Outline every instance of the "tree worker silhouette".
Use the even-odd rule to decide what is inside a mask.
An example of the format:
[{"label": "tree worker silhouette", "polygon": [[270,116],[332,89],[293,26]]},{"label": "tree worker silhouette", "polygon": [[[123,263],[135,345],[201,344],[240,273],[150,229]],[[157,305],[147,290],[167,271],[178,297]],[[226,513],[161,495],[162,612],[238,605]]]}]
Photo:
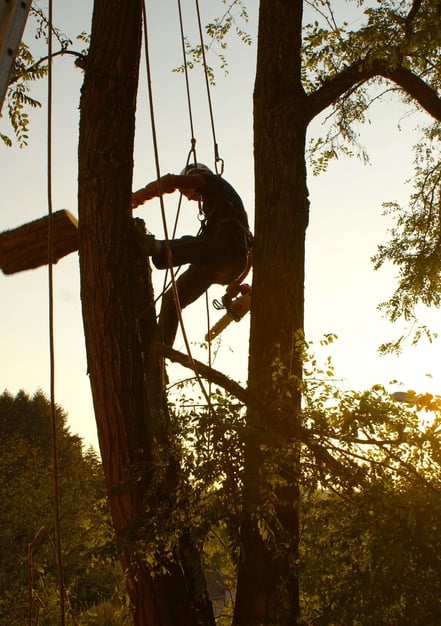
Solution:
[{"label": "tree worker silhouette", "polygon": [[[206,166],[200,163],[195,163],[184,168],[180,175],[167,174],[132,194],[132,204],[133,208],[155,197],[178,190],[190,200],[197,201],[202,219],[199,233],[195,236],[185,236],[169,241],[171,264],[175,266],[190,264],[188,268],[176,281],[179,305],[183,309],[196,300],[213,284],[227,285],[235,283],[239,284],[242,276],[247,270],[252,240],[246,212],[241,199],[232,186],[219,175],[215,174]],[[171,287],[163,295],[158,325],[159,339],[164,344],[173,346],[178,326],[178,316]],[[141,245],[146,255],[151,257],[156,268],[165,269],[169,267],[168,255],[165,241],[156,239],[153,235],[146,235]]]}]

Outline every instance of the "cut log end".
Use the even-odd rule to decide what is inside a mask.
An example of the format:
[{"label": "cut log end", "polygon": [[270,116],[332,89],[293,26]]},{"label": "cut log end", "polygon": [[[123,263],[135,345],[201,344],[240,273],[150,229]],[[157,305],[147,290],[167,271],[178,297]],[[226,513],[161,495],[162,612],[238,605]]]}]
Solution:
[{"label": "cut log end", "polygon": [[61,258],[73,252],[78,250],[78,221],[69,211],[61,210],[52,214],[36,220],[14,229],[0,233],[0,267],[4,274],[12,274],[46,265],[49,261],[49,246],[48,242],[49,230],[49,220],[52,219],[52,238],[51,251],[52,263],[56,263]]}]

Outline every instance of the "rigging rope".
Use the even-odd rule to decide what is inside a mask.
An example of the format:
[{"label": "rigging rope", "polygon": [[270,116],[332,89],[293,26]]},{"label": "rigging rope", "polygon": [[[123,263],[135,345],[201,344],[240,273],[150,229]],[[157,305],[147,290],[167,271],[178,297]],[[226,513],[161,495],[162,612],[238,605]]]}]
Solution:
[{"label": "rigging rope", "polygon": [[48,11],[48,90],[47,94],[48,100],[47,127],[47,198],[49,219],[48,224],[48,279],[49,301],[49,341],[50,363],[50,398],[53,472],[53,496],[56,560],[59,591],[60,625],[65,626],[65,595],[60,526],[59,499],[59,477],[56,410],[55,397],[55,367],[54,312],[53,265],[53,243],[52,220],[53,209],[52,196],[52,116],[53,82],[52,60],[53,2],[49,0]]}]

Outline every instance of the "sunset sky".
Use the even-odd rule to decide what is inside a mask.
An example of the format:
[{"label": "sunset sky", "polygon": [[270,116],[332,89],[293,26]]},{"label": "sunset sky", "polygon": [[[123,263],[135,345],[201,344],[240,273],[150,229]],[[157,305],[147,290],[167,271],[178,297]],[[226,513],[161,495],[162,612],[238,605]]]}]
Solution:
[{"label": "sunset sky", "polygon": [[[391,391],[412,388],[422,392],[441,393],[441,375],[439,369],[440,342],[407,347],[401,356],[379,357],[378,344],[400,335],[401,329],[386,322],[376,306],[392,294],[396,269],[388,268],[375,272],[370,260],[378,244],[384,242],[391,223],[383,214],[382,202],[397,201],[405,205],[412,188],[408,182],[413,172],[412,146],[419,138],[417,126],[425,116],[406,116],[406,109],[392,99],[372,106],[369,124],[360,129],[361,142],[368,149],[371,165],[344,158],[331,164],[326,174],[308,178],[312,213],[307,235],[306,292],[306,338],[317,343],[324,333],[335,333],[339,338],[329,350],[335,366],[336,384],[343,389],[365,389],[378,382]],[[0,313],[0,390],[35,392],[39,388],[49,395],[48,289],[47,267],[10,276],[0,275],[1,302]],[[253,224],[253,183],[252,101],[256,48],[257,14],[255,3],[249,3],[251,48],[235,40],[227,51],[229,75],[218,74],[217,85],[211,91],[219,152],[225,163],[224,175],[242,197]],[[161,173],[181,171],[191,145],[184,77],[171,70],[182,63],[177,7],[173,1],[147,2],[152,84]],[[80,303],[78,255],[73,253],[55,265],[56,400],[68,412],[71,431],[80,435],[86,443],[98,447],[87,371]],[[29,146],[22,149],[0,145],[2,204],[0,215],[0,232],[47,214],[47,132],[46,83],[37,84],[33,93],[44,106],[31,114]],[[77,157],[80,89],[83,77],[70,56],[54,61],[53,138],[53,209],[65,208],[77,215]],[[149,119],[145,71],[140,80],[133,188],[137,189],[156,177]],[[249,322],[247,318],[225,330],[214,366],[244,383],[246,379]],[[190,76],[198,159],[213,168],[213,145],[203,73],[197,68]],[[76,0],[75,4],[54,0],[54,22],[73,39],[82,31],[90,32],[92,0]],[[204,338],[206,323],[204,298],[184,311],[185,324],[196,358],[205,359],[206,351],[197,346]],[[136,211],[154,234],[162,236],[159,201],[153,200]],[[179,233],[195,234],[199,227],[196,204],[184,203]],[[441,327],[439,311],[421,311],[424,319],[435,333]],[[196,21],[193,6],[186,2],[184,18],[189,33],[195,33]],[[172,222],[178,203],[178,195],[167,196],[166,208]],[[204,21],[216,14],[217,0],[203,3]],[[223,294],[222,286],[210,289],[209,302]],[[313,124],[310,132],[319,137],[324,117]],[[32,44],[33,24],[29,22],[23,39]],[[163,273],[155,269],[155,283],[160,294]],[[9,132],[4,109],[0,129]],[[187,378],[188,372],[174,368],[174,375]],[[355,3],[349,16],[357,27]],[[212,324],[221,314],[211,307]],[[179,335],[174,347],[184,349]],[[342,9],[347,11],[348,3],[342,3]],[[389,382],[397,378],[402,384]]]}]

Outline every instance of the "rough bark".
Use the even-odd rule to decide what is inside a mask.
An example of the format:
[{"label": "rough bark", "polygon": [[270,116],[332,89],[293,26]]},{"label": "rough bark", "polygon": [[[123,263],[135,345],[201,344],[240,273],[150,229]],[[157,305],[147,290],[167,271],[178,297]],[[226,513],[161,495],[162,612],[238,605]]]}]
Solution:
[{"label": "rough bark", "polygon": [[86,74],[82,92],[79,155],[79,215],[81,292],[88,364],[100,447],[112,518],[124,568],[127,574],[128,590],[134,613],[134,624],[141,626],[189,626],[214,624],[198,558],[189,533],[185,529],[175,549],[176,559],[165,560],[168,573],[153,576],[144,557],[150,535],[151,518],[165,501],[173,508],[173,492],[179,481],[179,464],[170,454],[161,459],[162,475],[154,472],[158,449],[167,449],[167,409],[161,384],[161,367],[154,350],[156,326],[152,287],[147,263],[136,252],[134,229],[141,225],[131,217],[132,167],[138,70],[140,53],[142,5],[140,0],[95,0],[90,51],[86,63]]},{"label": "rough bark", "polygon": [[[305,232],[308,219],[308,203],[304,154],[307,119],[305,108],[306,98],[300,79],[300,46],[302,1],[262,0],[260,6],[257,69],[254,98],[255,184],[256,188],[254,266],[249,365],[249,394],[261,398],[260,407],[249,407],[244,482],[244,504],[241,537],[241,552],[234,624],[238,626],[295,624],[299,613],[297,564],[298,544],[298,452],[295,435],[300,407],[300,394],[294,382],[301,377],[300,356],[295,347],[296,332],[303,329]],[[286,456],[286,445],[291,445],[291,461]]]}]

